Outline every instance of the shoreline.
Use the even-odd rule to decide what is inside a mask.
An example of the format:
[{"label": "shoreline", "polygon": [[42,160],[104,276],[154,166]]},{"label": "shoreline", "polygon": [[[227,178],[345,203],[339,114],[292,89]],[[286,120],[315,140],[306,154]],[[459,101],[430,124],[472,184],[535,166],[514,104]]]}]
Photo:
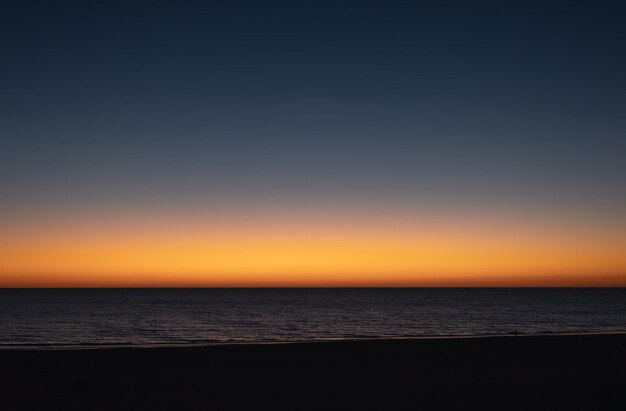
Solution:
[{"label": "shoreline", "polygon": [[25,344],[0,344],[0,352],[61,351],[77,351],[131,349],[149,350],[154,349],[175,349],[198,348],[256,346],[332,344],[343,344],[377,342],[406,341],[449,340],[464,340],[510,338],[536,338],[559,337],[594,336],[626,336],[626,330],[622,331],[590,332],[568,332],[538,333],[534,334],[526,333],[493,334],[475,335],[451,335],[380,337],[348,338],[334,338],[311,340],[273,341],[228,341],[224,342],[214,341],[170,343],[152,343],[144,344],[122,343],[109,343],[95,344],[91,343],[79,344],[35,343],[31,345]]},{"label": "shoreline", "polygon": [[201,346],[179,348],[163,347],[148,349],[125,348],[85,350],[0,350],[0,408],[8,410],[50,410],[87,409],[91,410],[254,409],[258,408],[315,410],[386,409],[452,410],[473,407],[484,409],[626,410],[626,334],[415,339],[386,339],[313,343]]}]

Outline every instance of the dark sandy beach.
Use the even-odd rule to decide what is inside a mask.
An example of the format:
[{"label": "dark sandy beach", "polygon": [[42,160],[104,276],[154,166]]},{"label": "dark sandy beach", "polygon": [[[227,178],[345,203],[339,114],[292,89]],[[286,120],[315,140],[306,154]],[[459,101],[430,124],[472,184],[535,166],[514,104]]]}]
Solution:
[{"label": "dark sandy beach", "polygon": [[345,410],[378,409],[455,410],[459,409],[546,410],[626,410],[626,335],[598,335],[590,336],[506,337],[455,339],[396,340],[299,344],[139,349],[135,348],[64,351],[0,351],[1,410],[180,410],[267,409],[330,409]]}]

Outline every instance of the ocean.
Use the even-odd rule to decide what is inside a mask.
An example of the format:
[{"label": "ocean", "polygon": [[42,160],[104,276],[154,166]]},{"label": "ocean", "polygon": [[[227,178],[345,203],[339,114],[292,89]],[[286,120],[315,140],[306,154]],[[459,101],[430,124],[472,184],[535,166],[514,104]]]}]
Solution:
[{"label": "ocean", "polygon": [[361,289],[312,289],[0,289],[0,349],[28,349],[83,348],[125,346],[169,346],[301,342],[362,339],[517,335],[528,335],[626,332],[626,288],[548,288],[541,289],[465,288]]}]

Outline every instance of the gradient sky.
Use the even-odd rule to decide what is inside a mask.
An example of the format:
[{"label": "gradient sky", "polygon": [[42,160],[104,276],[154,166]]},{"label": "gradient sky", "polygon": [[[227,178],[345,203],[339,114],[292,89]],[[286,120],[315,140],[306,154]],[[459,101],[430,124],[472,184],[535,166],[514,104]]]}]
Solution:
[{"label": "gradient sky", "polygon": [[626,285],[626,6],[617,1],[468,2],[266,1],[37,2],[25,0],[0,6],[0,191],[0,286],[477,285]]}]

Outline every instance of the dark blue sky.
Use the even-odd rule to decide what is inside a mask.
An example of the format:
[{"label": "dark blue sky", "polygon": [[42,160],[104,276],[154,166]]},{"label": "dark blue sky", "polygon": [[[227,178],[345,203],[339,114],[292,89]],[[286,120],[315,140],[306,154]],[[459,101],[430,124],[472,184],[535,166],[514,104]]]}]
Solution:
[{"label": "dark blue sky", "polygon": [[611,215],[626,220],[626,7],[619,1],[466,2],[270,1],[37,2],[25,1],[4,2],[0,14],[0,115],[2,210],[5,219],[49,209],[86,210],[95,205],[150,207],[166,203],[193,204],[209,209],[219,204],[304,203],[416,207],[433,206],[516,208],[579,213],[580,218]]}]

